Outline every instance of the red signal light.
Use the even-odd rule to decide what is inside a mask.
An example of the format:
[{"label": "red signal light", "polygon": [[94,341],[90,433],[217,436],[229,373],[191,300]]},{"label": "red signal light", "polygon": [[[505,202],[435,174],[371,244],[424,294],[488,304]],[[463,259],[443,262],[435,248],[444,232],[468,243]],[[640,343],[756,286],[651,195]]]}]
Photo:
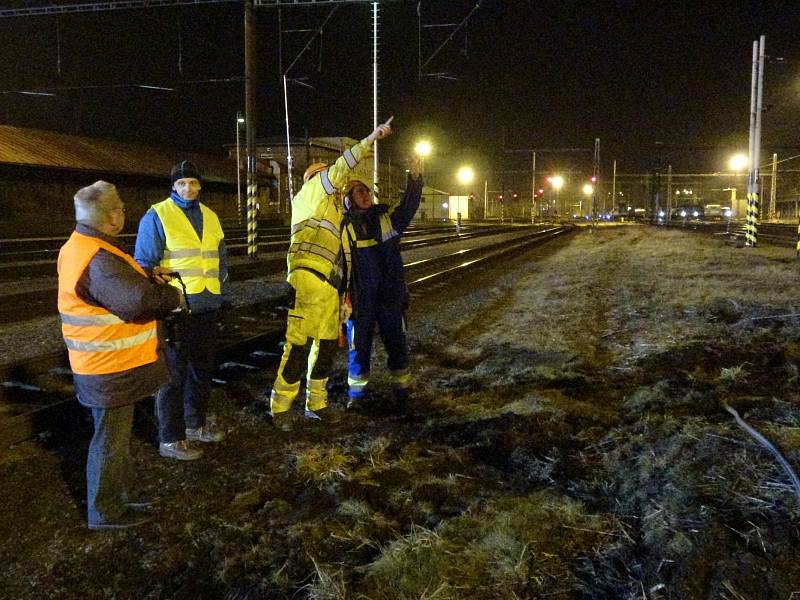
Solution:
[{"label": "red signal light", "polygon": [[595,176],[591,176],[590,179],[591,182],[594,183],[597,181],[597,177]]}]

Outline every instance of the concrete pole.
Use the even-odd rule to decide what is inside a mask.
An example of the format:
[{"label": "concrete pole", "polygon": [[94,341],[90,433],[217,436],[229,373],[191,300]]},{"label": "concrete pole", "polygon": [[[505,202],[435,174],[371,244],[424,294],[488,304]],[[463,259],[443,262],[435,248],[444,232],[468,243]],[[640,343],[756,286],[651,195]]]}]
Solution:
[{"label": "concrete pole", "polygon": [[242,221],[242,212],[241,189],[241,167],[240,152],[241,148],[240,139],[240,128],[241,124],[240,121],[241,113],[237,111],[236,118],[236,151],[237,173],[237,222],[241,227]]},{"label": "concrete pole", "polygon": [[484,220],[485,220],[489,217],[488,210],[488,180],[485,180],[484,187]]},{"label": "concrete pole", "polygon": [[665,222],[669,221],[671,217],[671,213],[672,193],[673,195],[672,186],[672,165],[668,165],[667,180],[666,205],[665,209],[666,211]]},{"label": "concrete pole", "polygon": [[760,175],[759,171],[760,153],[760,141],[762,117],[763,91],[763,82],[765,55],[765,36],[761,35],[758,42],[754,42],[753,59],[753,88],[751,92],[751,109],[750,172],[748,186],[748,211],[746,231],[746,247],[753,247],[757,246],[757,234],[760,206]]},{"label": "concrete pole", "polygon": [[777,153],[773,153],[771,181],[770,203],[768,211],[768,220],[773,221],[776,219],[776,200],[777,178]]},{"label": "concrete pole", "polygon": [[612,200],[611,211],[613,212],[617,206],[616,191],[616,181],[617,163],[616,158],[613,162],[612,187]]},{"label": "concrete pole", "polygon": [[245,0],[245,108],[247,156],[247,226],[248,258],[256,259],[258,247],[257,240],[257,196],[255,126],[256,118],[256,95],[255,13],[253,0]]},{"label": "concrete pole", "polygon": [[536,163],[536,153],[537,152],[533,151],[532,156],[532,181],[531,188],[532,192],[531,215],[531,221],[532,225],[535,221],[536,207],[536,189],[535,185]]}]

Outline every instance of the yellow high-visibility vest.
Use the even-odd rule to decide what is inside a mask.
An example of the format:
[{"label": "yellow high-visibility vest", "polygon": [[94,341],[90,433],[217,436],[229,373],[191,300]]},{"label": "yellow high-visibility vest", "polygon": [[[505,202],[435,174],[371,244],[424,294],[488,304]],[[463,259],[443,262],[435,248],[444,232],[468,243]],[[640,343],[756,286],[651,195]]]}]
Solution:
[{"label": "yellow high-visibility vest", "polygon": [[[219,245],[224,236],[218,217],[212,210],[200,203],[203,220],[203,234],[200,240],[190,221],[183,211],[172,199],[169,198],[152,206],[161,221],[165,235],[165,250],[160,265],[180,273],[188,294],[198,294],[207,289],[212,293],[217,295],[221,293],[219,266]],[[180,283],[173,278],[170,283],[180,289]]]}]

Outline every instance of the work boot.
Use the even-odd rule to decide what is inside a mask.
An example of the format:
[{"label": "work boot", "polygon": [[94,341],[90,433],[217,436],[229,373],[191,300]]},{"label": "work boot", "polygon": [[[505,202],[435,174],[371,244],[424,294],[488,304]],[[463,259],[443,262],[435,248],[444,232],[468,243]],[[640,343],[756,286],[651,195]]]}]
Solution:
[{"label": "work boot", "polygon": [[207,422],[204,426],[197,428],[186,428],[185,431],[186,439],[190,441],[208,443],[218,443],[226,438],[225,432],[219,429],[211,422]]},{"label": "work boot", "polygon": [[290,410],[276,413],[270,413],[271,421],[274,427],[279,430],[286,432],[291,432],[293,429],[293,422],[294,420]]},{"label": "work boot", "polygon": [[327,406],[315,411],[309,410],[306,407],[304,417],[313,421],[322,421],[328,424],[338,423],[341,419],[341,412],[329,406]]},{"label": "work boot", "polygon": [[120,517],[110,520],[99,522],[89,522],[87,525],[90,530],[117,530],[131,528],[150,522],[152,517],[140,514],[131,509],[126,509]]},{"label": "work boot", "polygon": [[126,507],[135,511],[147,511],[155,507],[159,500],[149,498],[139,493],[134,494],[123,494],[123,502]]},{"label": "work boot", "polygon": [[173,458],[178,460],[189,461],[199,459],[203,454],[202,449],[196,448],[189,445],[186,439],[173,442],[159,444],[159,453],[162,457],[169,458]]}]

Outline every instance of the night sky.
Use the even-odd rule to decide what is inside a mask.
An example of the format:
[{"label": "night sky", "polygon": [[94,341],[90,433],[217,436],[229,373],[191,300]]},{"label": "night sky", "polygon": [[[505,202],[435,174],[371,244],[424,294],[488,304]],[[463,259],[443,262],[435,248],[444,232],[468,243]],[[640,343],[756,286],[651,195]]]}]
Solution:
[{"label": "night sky", "polygon": [[[507,152],[530,148],[590,147],[599,136],[604,169],[616,158],[620,172],[640,172],[669,163],[680,171],[719,171],[731,150],[747,148],[752,42],[764,33],[769,61],[765,70],[764,152],[800,153],[800,2],[572,2],[484,0],[465,28],[424,70],[446,76],[418,78],[416,2],[393,2],[381,5],[381,116],[395,115],[397,133],[386,148],[399,158],[421,133],[432,137],[443,173],[447,163],[468,160],[483,169],[528,169],[530,154]],[[239,5],[221,4],[0,19],[0,92],[48,91],[55,97],[0,93],[0,120],[9,124],[214,152],[234,140],[236,110],[243,110],[243,11]],[[371,5],[339,5],[324,31],[292,69],[289,97],[292,134],[363,136],[372,129]],[[264,7],[257,9],[259,66],[258,137],[284,134],[278,43],[278,10]],[[423,23],[460,23],[478,0],[429,1],[422,3]],[[284,29],[317,28],[334,6],[284,8],[280,13]],[[537,158],[541,169],[591,169],[590,153],[559,155],[542,153]],[[292,62],[310,34],[288,33],[283,36],[283,68]],[[420,40],[425,61],[449,32],[444,28],[427,28]],[[53,1],[14,2],[0,1],[2,8],[53,5]],[[169,87],[177,91],[134,88],[133,83]]]}]

